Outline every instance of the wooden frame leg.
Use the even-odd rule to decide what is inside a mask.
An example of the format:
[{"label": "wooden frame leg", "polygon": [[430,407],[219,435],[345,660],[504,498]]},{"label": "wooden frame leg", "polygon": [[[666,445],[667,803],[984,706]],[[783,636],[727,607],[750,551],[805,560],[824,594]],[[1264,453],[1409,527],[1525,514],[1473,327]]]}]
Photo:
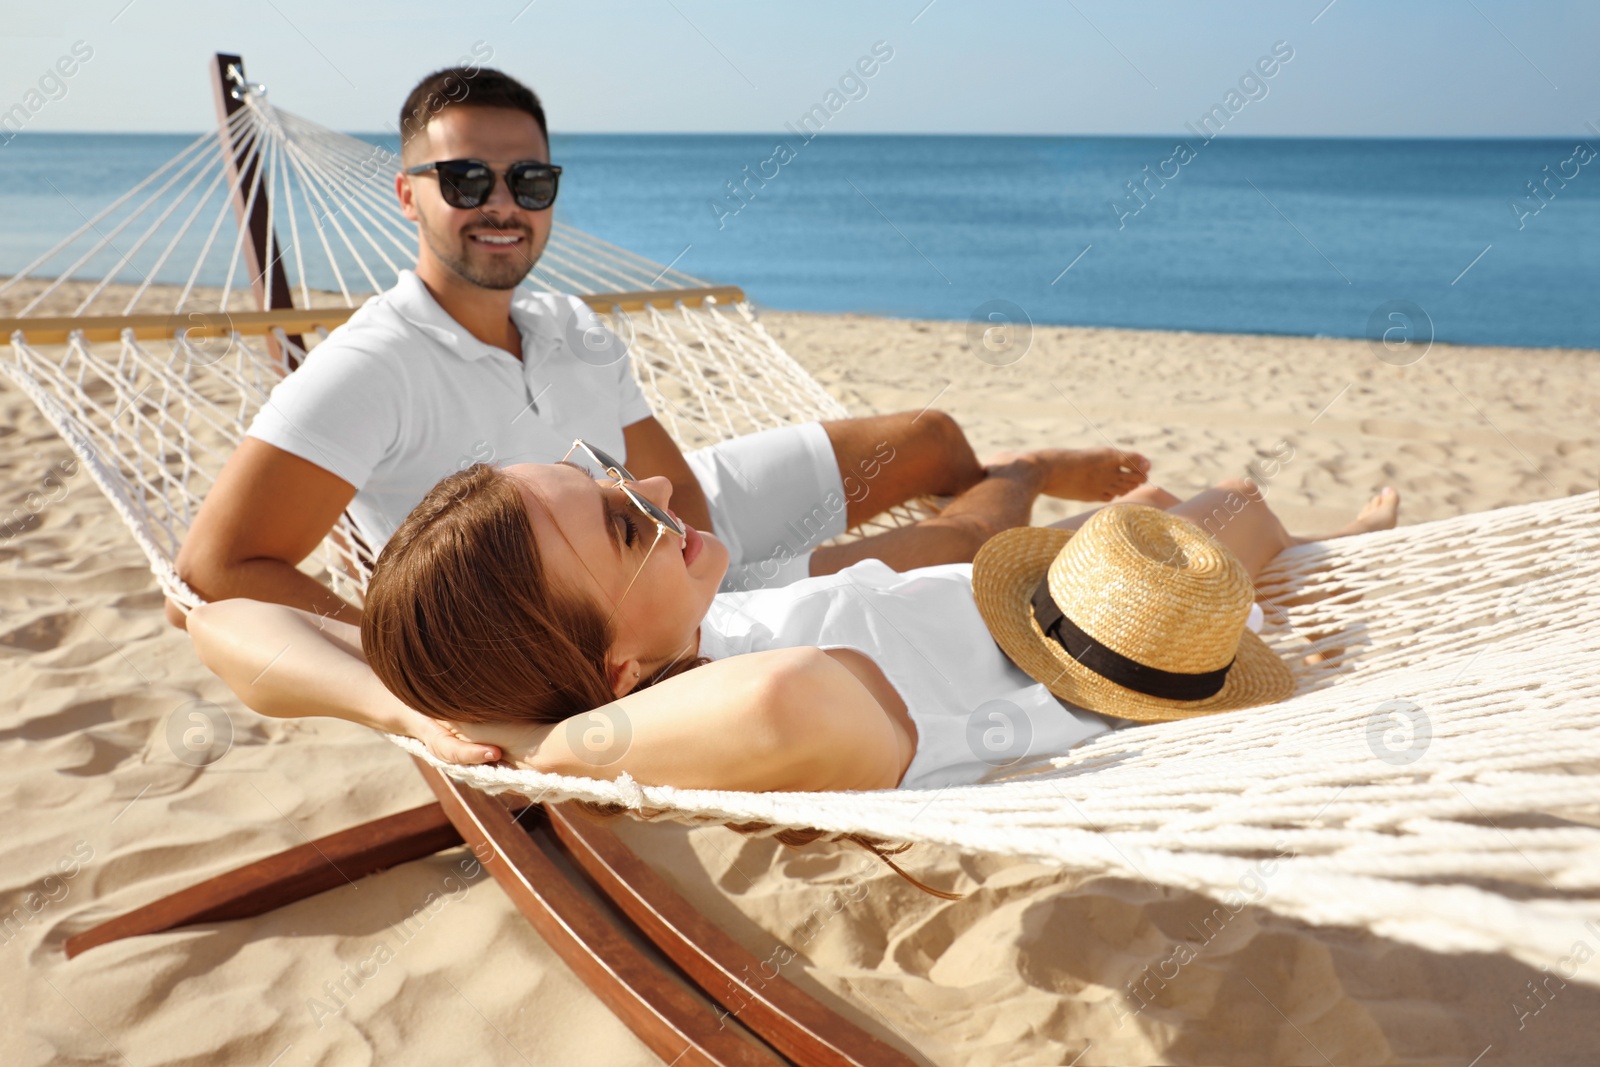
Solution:
[{"label": "wooden frame leg", "polygon": [[466,841],[532,926],[611,1011],[665,1062],[682,1067],[779,1067],[788,1063],[733,1020],[724,1018],[687,982],[670,972],[625,933],[625,925],[566,878],[541,827],[526,828],[498,798],[491,797],[444,775],[418,759],[417,766]]},{"label": "wooden frame leg", "polygon": [[376,872],[461,844],[462,838],[437,802],[368,822],[273,855],[215,877],[70,937],[64,945],[68,959],[104,943],[138,935],[156,933],[194,924],[253,917]]},{"label": "wooden frame leg", "polygon": [[917,1062],[836,1014],[784,978],[771,961],[761,961],[697,910],[598,820],[569,803],[546,804],[550,827],[565,847],[568,857],[590,877],[600,891],[705,992],[782,1054],[801,1064],[849,1065],[853,1067],[912,1067]]}]

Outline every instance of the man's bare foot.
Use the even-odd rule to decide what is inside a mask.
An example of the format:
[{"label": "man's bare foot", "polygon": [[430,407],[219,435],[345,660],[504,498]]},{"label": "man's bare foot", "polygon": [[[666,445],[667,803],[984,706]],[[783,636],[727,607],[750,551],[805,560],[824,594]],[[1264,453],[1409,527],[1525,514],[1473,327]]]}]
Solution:
[{"label": "man's bare foot", "polygon": [[1037,465],[1042,475],[1041,494],[1071,500],[1107,502],[1144,484],[1150,468],[1150,461],[1141,454],[1108,448],[1066,449],[1052,448],[1002,453],[989,459],[989,465],[1000,465],[1024,456]]},{"label": "man's bare foot", "polygon": [[1399,494],[1394,488],[1386,486],[1363,507],[1354,520],[1332,533],[1316,538],[1294,538],[1297,545],[1317,540],[1325,540],[1394,528],[1397,524],[1399,501]]}]

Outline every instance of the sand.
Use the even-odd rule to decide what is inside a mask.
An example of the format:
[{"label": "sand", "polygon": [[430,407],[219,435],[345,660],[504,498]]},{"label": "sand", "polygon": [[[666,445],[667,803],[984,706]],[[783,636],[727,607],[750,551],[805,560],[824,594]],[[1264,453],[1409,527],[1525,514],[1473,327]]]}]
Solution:
[{"label": "sand", "polygon": [[[487,878],[464,878],[457,848],[257,918],[115,943],[66,962],[62,941],[99,920],[271,852],[431,799],[399,750],[369,732],[334,721],[277,722],[249,713],[198,662],[185,636],[165,626],[145,562],[98,491],[79,474],[45,490],[41,480],[71,454],[16,389],[0,384],[0,506],[38,514],[0,532],[1,786],[10,817],[0,855],[0,954],[0,1064],[644,1064],[660,1062],[566,969]],[[784,945],[796,954],[783,974],[894,1045],[932,1064],[1589,1064],[1600,990],[1571,983],[1536,1002],[1525,985],[1544,976],[1503,957],[1438,955],[1345,929],[1314,928],[1248,907],[1204,945],[1193,929],[1214,905],[1202,897],[1125,881],[1075,878],[1037,864],[918,846],[904,860],[917,876],[968,895],[955,903],[924,896],[850,845],[792,849],[718,830],[621,822],[616,830],[716,922],[763,959]],[[768,328],[831,390],[855,410],[939,407],[958,416],[981,452],[1022,445],[1116,443],[1151,456],[1157,482],[1180,494],[1254,467],[1290,527],[1307,533],[1339,523],[1384,483],[1402,490],[1405,523],[1595,489],[1600,462],[1600,352],[1437,347],[1409,367],[1385,365],[1364,342],[1039,327],[1018,362],[999,368],[977,358],[964,324],[767,312]],[[226,755],[204,769],[181,763],[168,739],[201,700],[222,708],[234,734]],[[1181,941],[1197,955],[1176,971],[1161,967]],[[1040,521],[1070,510],[1053,502],[1035,513]]]}]

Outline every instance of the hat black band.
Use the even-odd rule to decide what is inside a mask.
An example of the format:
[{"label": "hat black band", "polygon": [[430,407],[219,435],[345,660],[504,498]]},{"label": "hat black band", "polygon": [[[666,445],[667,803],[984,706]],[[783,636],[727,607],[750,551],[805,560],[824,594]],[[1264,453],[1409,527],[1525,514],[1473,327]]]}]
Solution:
[{"label": "hat black band", "polygon": [[1185,701],[1206,699],[1221,691],[1233,662],[1217,670],[1198,674],[1171,672],[1141,664],[1102,644],[1087,634],[1063,613],[1051,596],[1047,577],[1039,583],[1032,597],[1034,617],[1045,634],[1057,642],[1077,662],[1106,679],[1133,691],[1156,698]]}]

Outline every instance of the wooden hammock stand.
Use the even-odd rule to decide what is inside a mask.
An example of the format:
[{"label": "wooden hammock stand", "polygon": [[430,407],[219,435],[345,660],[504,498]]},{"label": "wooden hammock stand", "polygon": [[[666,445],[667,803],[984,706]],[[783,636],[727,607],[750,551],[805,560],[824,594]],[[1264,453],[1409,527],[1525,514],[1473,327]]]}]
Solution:
[{"label": "wooden hammock stand", "polygon": [[[766,978],[756,957],[703,916],[599,822],[567,803],[533,804],[524,798],[488,796],[414,760],[438,801],[344,830],[248,864],[80,932],[65,941],[69,958],[117,939],[254,916],[465,842],[545,940],[612,1011],[664,1061],[676,1065],[877,1065],[899,1067],[917,1062],[833,1012],[781,976]],[[74,332],[91,339],[115,339],[131,328],[138,337],[164,338],[186,328],[191,336],[230,332],[263,335],[276,352],[275,328],[298,344],[301,332],[343,323],[352,309],[295,309],[268,218],[265,189],[248,169],[234,201],[259,312],[128,316],[117,318],[25,318],[0,321],[0,335],[22,328],[33,343],[63,342]],[[713,296],[725,302],[744,298],[735,287],[597,294],[584,298],[597,309],[663,307]],[[235,92],[245,83],[241,58],[218,53],[212,73],[224,133],[231,113],[243,106]],[[250,205],[247,193],[253,180],[262,191]],[[243,152],[227,161],[236,169]]]}]

